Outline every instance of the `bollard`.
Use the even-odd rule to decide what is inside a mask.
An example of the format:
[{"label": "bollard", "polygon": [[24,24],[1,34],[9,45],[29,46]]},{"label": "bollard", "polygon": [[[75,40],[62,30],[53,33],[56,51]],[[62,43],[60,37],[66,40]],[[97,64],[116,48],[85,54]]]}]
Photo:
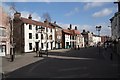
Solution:
[{"label": "bollard", "polygon": [[11,62],[15,61],[14,60],[14,55],[12,53],[11,58]]},{"label": "bollard", "polygon": [[113,57],[113,54],[111,53],[110,58],[112,61]]},{"label": "bollard", "polygon": [[1,80],[5,80],[5,76],[3,71],[2,73],[2,77]]}]

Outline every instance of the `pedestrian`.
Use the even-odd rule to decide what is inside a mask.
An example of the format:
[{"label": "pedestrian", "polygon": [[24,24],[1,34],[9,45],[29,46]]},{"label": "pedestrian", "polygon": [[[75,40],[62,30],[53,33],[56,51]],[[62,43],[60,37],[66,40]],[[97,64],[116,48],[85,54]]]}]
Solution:
[{"label": "pedestrian", "polygon": [[39,52],[39,57],[42,57],[42,49],[40,47]]},{"label": "pedestrian", "polygon": [[48,58],[48,49],[45,50],[47,51],[45,51]]},{"label": "pedestrian", "polygon": [[104,47],[106,51],[107,49],[107,44],[105,42]]},{"label": "pedestrian", "polygon": [[79,44],[78,46],[78,51],[79,49]]}]

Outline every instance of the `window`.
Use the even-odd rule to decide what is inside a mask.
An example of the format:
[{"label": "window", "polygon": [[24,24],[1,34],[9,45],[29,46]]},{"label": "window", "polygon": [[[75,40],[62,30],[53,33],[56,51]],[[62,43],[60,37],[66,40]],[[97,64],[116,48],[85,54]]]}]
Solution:
[{"label": "window", "polygon": [[52,29],[51,27],[51,31],[52,33]]},{"label": "window", "polygon": [[38,30],[38,26],[36,24],[36,30]]},{"label": "window", "polygon": [[32,33],[29,33],[29,39],[32,39]]},{"label": "window", "polygon": [[[52,35],[51,36],[50,34],[49,39],[52,40]],[[47,38],[48,40],[48,37]]]},{"label": "window", "polygon": [[72,36],[72,40],[74,40],[74,36]]},{"label": "window", "polygon": [[41,48],[43,48],[43,43],[41,43]]},{"label": "window", "polygon": [[0,53],[6,52],[5,51],[5,46],[4,45],[0,45]]},{"label": "window", "polygon": [[43,39],[43,34],[41,34],[41,39]]},{"label": "window", "polygon": [[29,24],[29,29],[32,30],[32,25]]},{"label": "window", "polygon": [[47,49],[49,45],[47,42]]},{"label": "window", "polygon": [[48,28],[46,28],[46,32],[48,32]]},{"label": "window", "polygon": [[36,39],[38,39],[38,34],[36,34]]},{"label": "window", "polygon": [[29,50],[32,50],[32,43],[29,43]]},{"label": "window", "polygon": [[4,28],[0,28],[0,36],[6,37],[6,32]]}]

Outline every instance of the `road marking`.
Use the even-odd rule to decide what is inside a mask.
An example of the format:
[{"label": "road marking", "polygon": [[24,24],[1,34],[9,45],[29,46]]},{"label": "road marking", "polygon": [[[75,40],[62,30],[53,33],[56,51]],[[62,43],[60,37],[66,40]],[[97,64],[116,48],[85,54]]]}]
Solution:
[{"label": "road marking", "polygon": [[95,60],[92,58],[82,58],[76,57],[72,57],[60,56],[56,56],[50,55],[48,56],[52,58],[65,59],[70,59],[83,60]]}]

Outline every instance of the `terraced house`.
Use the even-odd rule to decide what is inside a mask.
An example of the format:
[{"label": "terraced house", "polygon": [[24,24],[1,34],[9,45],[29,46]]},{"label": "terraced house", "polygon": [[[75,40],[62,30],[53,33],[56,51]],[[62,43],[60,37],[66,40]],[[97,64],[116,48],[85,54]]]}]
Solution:
[{"label": "terraced house", "polygon": [[15,49],[16,51],[21,53],[22,51],[22,53],[25,52],[31,52],[35,50],[35,49],[37,50],[41,49],[44,50],[48,49],[49,50],[54,48],[55,46],[55,31],[54,27],[49,25],[47,21],[47,20],[43,22],[32,20],[32,16],[30,15],[29,14],[28,18],[25,18],[21,17],[21,13],[18,13],[18,12],[14,14],[14,31],[13,29],[14,33],[14,41],[16,45]]},{"label": "terraced house", "polygon": [[56,20],[54,23],[50,23],[50,25],[55,27],[55,48],[58,49],[62,48],[62,26],[61,28],[58,24],[57,26]]},{"label": "terraced house", "polygon": [[72,25],[70,23],[70,27],[67,29],[63,29],[62,33],[63,31],[63,48],[74,48],[83,47],[84,45],[84,40],[82,36],[82,34],[81,36],[79,29],[78,31],[76,26],[75,29],[72,29]]}]

